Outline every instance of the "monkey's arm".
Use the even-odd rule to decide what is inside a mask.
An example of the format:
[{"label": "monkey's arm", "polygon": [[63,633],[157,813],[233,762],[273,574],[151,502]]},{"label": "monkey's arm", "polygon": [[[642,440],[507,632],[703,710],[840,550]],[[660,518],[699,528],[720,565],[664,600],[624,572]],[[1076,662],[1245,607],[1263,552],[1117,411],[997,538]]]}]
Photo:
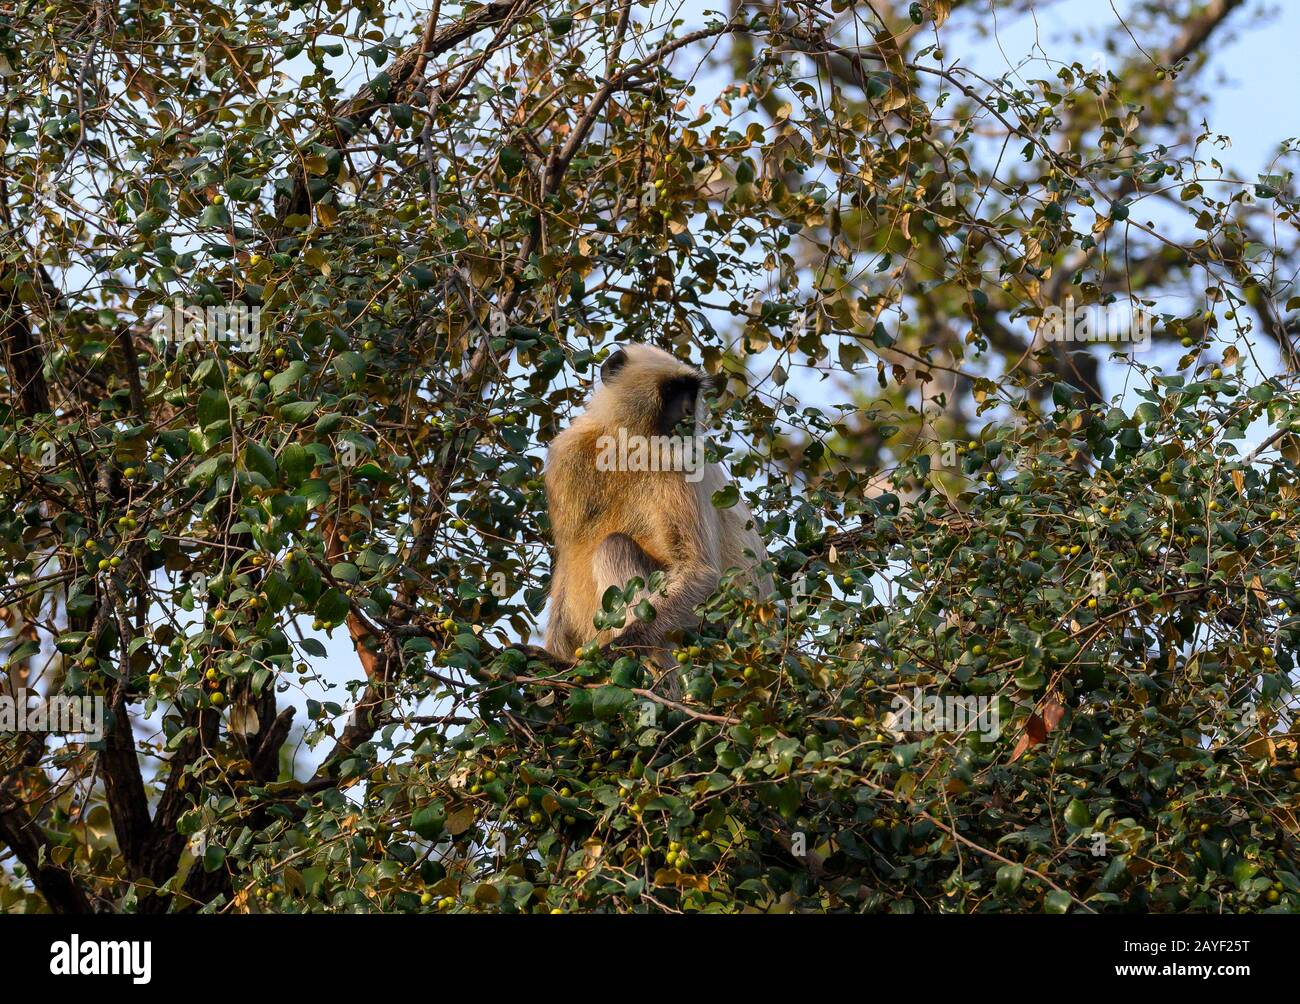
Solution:
[{"label": "monkey's arm", "polygon": [[580,625],[576,623],[569,605],[562,600],[570,594],[573,587],[569,580],[569,567],[564,563],[557,561],[549,587],[550,599],[550,613],[544,641],[545,647],[552,655],[562,659],[572,659],[575,647],[587,636]]},{"label": "monkey's arm", "polygon": [[598,548],[593,560],[593,571],[599,598],[611,585],[623,588],[629,580],[639,577],[647,583],[654,571],[663,571],[665,580],[662,591],[644,593],[657,613],[652,621],[630,620],[611,643],[612,648],[659,649],[671,631],[692,624],[696,618],[694,609],[717,588],[720,576],[716,567],[691,555],[666,568],[650,556],[628,535],[618,533],[608,535]]}]

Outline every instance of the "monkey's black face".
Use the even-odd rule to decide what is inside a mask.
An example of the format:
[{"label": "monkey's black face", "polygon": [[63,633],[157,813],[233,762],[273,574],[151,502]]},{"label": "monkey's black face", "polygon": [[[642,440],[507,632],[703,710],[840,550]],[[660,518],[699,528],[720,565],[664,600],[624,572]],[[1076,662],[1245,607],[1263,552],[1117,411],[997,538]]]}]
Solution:
[{"label": "monkey's black face", "polygon": [[698,396],[702,386],[702,382],[699,377],[684,375],[666,379],[660,383],[660,394],[662,402],[658,431],[662,435],[673,435],[691,436],[696,433],[695,422]]},{"label": "monkey's black face", "polygon": [[601,384],[608,389],[605,400],[614,410],[618,420],[656,435],[689,438],[702,434],[703,428],[697,428],[702,391],[715,389],[715,382],[702,371],[677,359],[667,352],[650,346],[634,345],[625,349],[616,347],[607,357],[600,370]]}]

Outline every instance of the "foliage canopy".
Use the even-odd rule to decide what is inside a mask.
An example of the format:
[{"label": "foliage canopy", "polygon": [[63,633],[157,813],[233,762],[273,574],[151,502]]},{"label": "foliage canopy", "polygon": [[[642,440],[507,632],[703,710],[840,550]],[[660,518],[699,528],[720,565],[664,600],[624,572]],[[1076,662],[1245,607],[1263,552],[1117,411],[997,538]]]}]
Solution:
[{"label": "foliage canopy", "polygon": [[[1074,911],[1293,910],[1298,904],[1295,676],[1300,630],[1295,327],[1293,147],[1258,181],[1235,180],[1212,153],[1227,142],[1200,126],[1204,53],[1241,4],[1140,5],[1106,33],[1112,68],[1043,61],[994,79],[959,59],[983,30],[973,3],[745,5],[682,24],[660,3],[511,0],[407,8],[370,0],[89,4],[0,4],[0,333],[4,362],[0,468],[0,585],[9,689],[104,697],[113,726],[98,744],[29,733],[0,736],[0,906],[9,911]],[[544,608],[547,565],[541,450],[582,403],[603,353],[619,340],[656,341],[726,376],[715,439],[769,543],[778,596],[721,590],[681,649],[683,698],[669,700],[633,658],[558,665],[528,644]],[[1045,339],[1037,326],[1066,301],[1151,326],[1152,354]],[[1001,734],[897,728],[898,698],[920,692],[991,700]],[[356,645],[356,680],[327,689],[324,634]]]}]

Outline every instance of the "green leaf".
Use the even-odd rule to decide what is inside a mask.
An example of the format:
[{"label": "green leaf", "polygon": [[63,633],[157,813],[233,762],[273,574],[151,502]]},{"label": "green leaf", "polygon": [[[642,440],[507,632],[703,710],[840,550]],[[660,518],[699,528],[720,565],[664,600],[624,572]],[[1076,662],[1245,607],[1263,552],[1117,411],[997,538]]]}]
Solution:
[{"label": "green leaf", "polygon": [[337,430],[342,423],[343,416],[336,412],[332,412],[320,417],[315,425],[314,432],[318,438],[323,437],[332,433]]},{"label": "green leaf", "polygon": [[342,622],[350,611],[350,605],[348,600],[339,589],[332,587],[324,592],[316,603],[315,612],[317,617],[322,621],[328,624],[334,624]]},{"label": "green leaf", "polygon": [[611,670],[610,677],[611,682],[618,686],[630,688],[640,685],[643,669],[638,659],[624,656],[617,660]]},{"label": "green leaf", "polygon": [[230,421],[230,406],[225,394],[220,390],[209,388],[201,392],[196,407],[196,416],[200,428],[206,429],[215,423],[222,421]]},{"label": "green leaf", "polygon": [[1062,915],[1068,913],[1071,903],[1071,898],[1068,893],[1062,890],[1052,890],[1044,897],[1044,913]]},{"label": "green leaf", "polygon": [[276,460],[272,453],[256,442],[249,442],[244,449],[244,467],[261,475],[272,485],[276,483],[278,475]]},{"label": "green leaf", "polygon": [[607,721],[616,717],[634,702],[634,696],[629,689],[613,685],[607,685],[594,690],[592,694],[592,712],[597,719]]},{"label": "green leaf", "polygon": [[740,499],[740,495],[738,487],[734,484],[728,484],[724,488],[714,492],[712,496],[712,505],[718,509],[727,509],[736,506]]},{"label": "green leaf", "polygon": [[223,205],[210,204],[203,211],[200,217],[200,227],[226,229],[230,224],[230,216]]},{"label": "green leaf", "polygon": [[524,163],[522,153],[513,147],[505,147],[500,152],[499,159],[503,172],[508,178],[512,178],[522,170]]},{"label": "green leaf", "polygon": [[446,820],[446,812],[445,805],[440,801],[436,801],[414,812],[411,821],[412,828],[418,835],[427,840],[435,840],[443,831]]},{"label": "green leaf", "polygon": [[359,352],[349,351],[341,354],[334,360],[333,367],[341,380],[346,381],[359,374],[364,373],[366,366],[365,358]]},{"label": "green leaf", "polygon": [[137,230],[142,234],[147,236],[152,234],[167,220],[167,214],[164,210],[155,208],[143,212],[136,218],[135,225]]},{"label": "green leaf", "polygon": [[1083,828],[1089,826],[1092,820],[1086,804],[1077,799],[1070,799],[1065,814],[1065,819],[1071,825],[1077,828]]},{"label": "green leaf", "polygon": [[331,569],[331,575],[336,579],[353,584],[359,581],[360,575],[359,570],[355,564],[348,562],[341,562],[333,565]]},{"label": "green leaf", "polygon": [[272,377],[270,384],[273,395],[278,397],[283,395],[296,386],[308,372],[306,364],[300,360],[295,360],[281,372]]},{"label": "green leaf", "polygon": [[593,716],[593,708],[592,691],[580,688],[570,691],[566,701],[566,721],[573,724],[589,721]]},{"label": "green leaf", "polygon": [[1053,403],[1059,408],[1067,408],[1083,393],[1078,388],[1064,381],[1058,381],[1053,384],[1052,391]]},{"label": "green leaf", "polygon": [[285,447],[281,454],[280,467],[285,479],[286,483],[292,487],[297,487],[308,477],[315,465],[315,460],[305,447],[297,443],[291,443]]},{"label": "green leaf", "polygon": [[1024,875],[1024,869],[1022,865],[1016,864],[1007,864],[1000,867],[996,874],[996,887],[999,894],[1008,895],[1015,893],[1020,886]]},{"label": "green leaf", "polygon": [[303,422],[313,415],[319,407],[319,401],[312,400],[288,403],[281,407],[281,414],[285,420],[294,423]]},{"label": "green leaf", "polygon": [[214,480],[218,475],[228,469],[230,465],[230,457],[226,454],[219,454],[198,465],[188,476],[185,483],[189,485],[207,484]]},{"label": "green leaf", "polygon": [[414,264],[408,267],[405,274],[411,279],[417,289],[423,290],[432,288],[437,280],[437,276],[431,269],[417,264]]}]

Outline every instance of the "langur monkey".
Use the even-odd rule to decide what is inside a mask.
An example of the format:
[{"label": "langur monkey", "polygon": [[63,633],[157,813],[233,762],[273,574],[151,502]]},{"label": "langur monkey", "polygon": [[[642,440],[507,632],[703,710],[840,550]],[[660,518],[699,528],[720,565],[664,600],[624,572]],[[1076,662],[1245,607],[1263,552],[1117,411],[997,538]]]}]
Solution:
[{"label": "langur monkey", "polygon": [[730,483],[718,463],[707,463],[701,448],[708,374],[653,346],[631,344],[614,350],[601,366],[600,382],[587,407],[551,444],[546,461],[545,484],[554,543],[546,649],[557,658],[568,659],[597,633],[592,621],[609,586],[625,587],[634,577],[648,584],[654,571],[663,572],[662,589],[642,593],[655,609],[653,621],[636,620],[630,603],[624,628],[600,633],[596,642],[653,656],[661,667],[673,664],[666,650],[669,633],[699,624],[694,608],[713,593],[727,570],[741,569],[740,579],[766,596],[772,589],[771,577],[758,566],[768,555],[744,502],[720,511],[711,504],[712,495]]}]

